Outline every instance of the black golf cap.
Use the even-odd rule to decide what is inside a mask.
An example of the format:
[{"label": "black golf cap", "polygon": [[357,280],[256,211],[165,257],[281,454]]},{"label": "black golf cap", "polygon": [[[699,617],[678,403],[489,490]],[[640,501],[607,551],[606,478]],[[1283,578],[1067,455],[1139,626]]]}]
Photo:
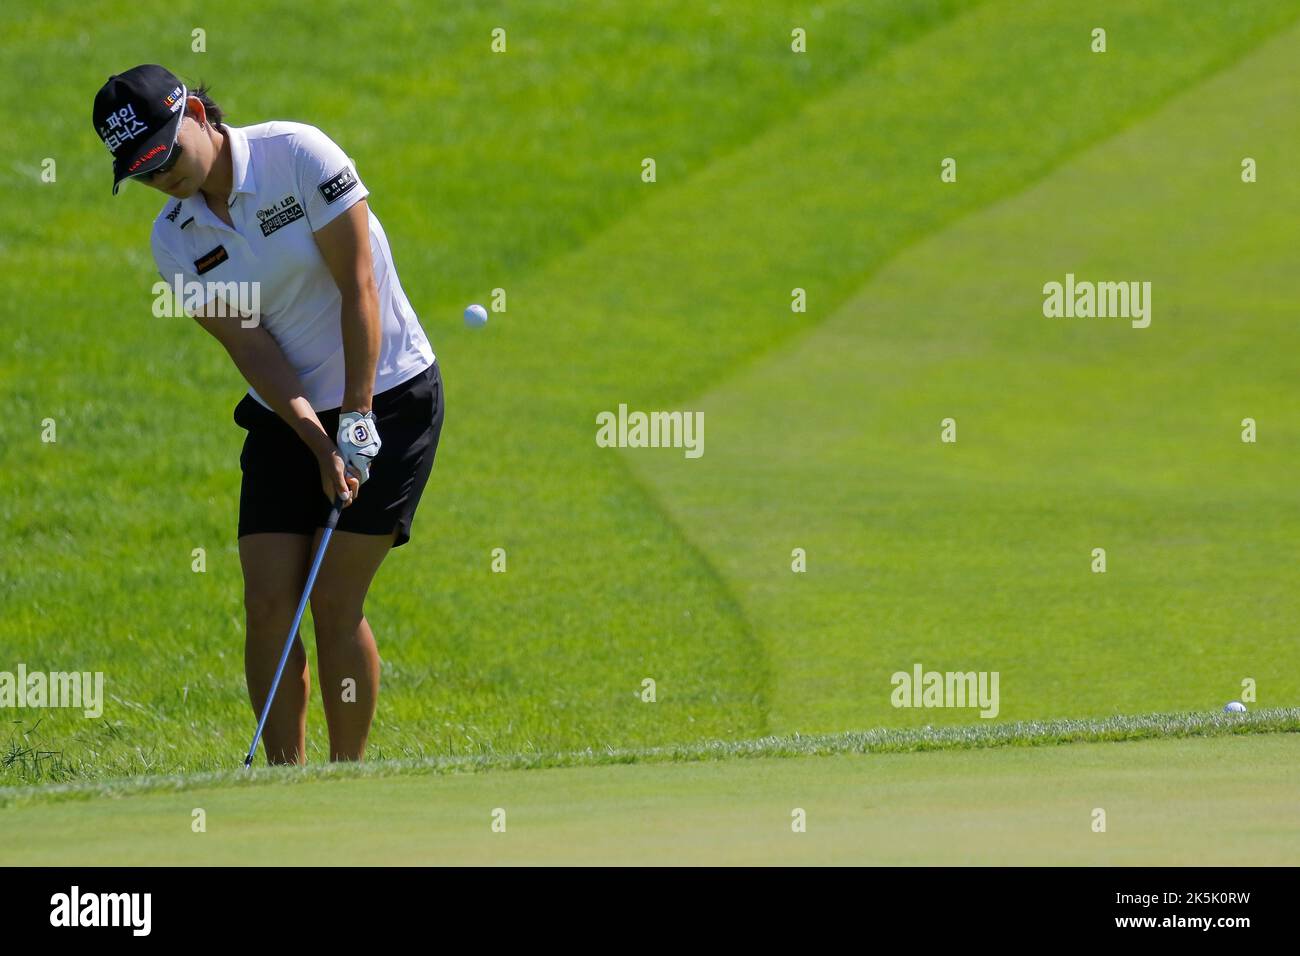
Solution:
[{"label": "black golf cap", "polygon": [[115,195],[122,180],[149,173],[168,160],[174,148],[188,93],[185,84],[171,72],[158,65],[142,65],[109,78],[96,95],[93,111],[93,122],[96,131],[112,154],[114,162],[114,181],[112,190]]}]

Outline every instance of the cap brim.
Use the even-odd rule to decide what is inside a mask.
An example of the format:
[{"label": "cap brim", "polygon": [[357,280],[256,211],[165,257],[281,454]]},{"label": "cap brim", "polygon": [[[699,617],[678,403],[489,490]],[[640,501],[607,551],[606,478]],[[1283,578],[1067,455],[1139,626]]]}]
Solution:
[{"label": "cap brim", "polygon": [[155,134],[143,143],[137,151],[128,159],[114,164],[114,181],[112,189],[113,195],[117,194],[120,184],[127,179],[146,175],[165,163],[170,157],[175,146],[180,123],[185,113],[183,107]]}]

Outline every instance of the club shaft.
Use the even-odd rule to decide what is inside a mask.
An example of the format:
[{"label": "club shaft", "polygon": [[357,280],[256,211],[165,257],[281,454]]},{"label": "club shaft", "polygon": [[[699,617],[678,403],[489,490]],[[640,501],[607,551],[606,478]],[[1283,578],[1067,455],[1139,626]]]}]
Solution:
[{"label": "club shaft", "polygon": [[268,696],[263,706],[257,728],[244,763],[245,768],[250,767],[252,763],[289,656],[303,615],[329,542],[337,523],[342,506],[341,498],[336,500],[328,519],[309,572],[306,583],[278,664]]}]

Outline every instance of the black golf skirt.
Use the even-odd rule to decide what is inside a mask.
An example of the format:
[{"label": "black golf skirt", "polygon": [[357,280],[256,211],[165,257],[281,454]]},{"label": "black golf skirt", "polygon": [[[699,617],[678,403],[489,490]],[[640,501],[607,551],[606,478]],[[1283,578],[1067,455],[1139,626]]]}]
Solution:
[{"label": "black golf skirt", "polygon": [[[407,543],[416,507],[431,471],[444,418],[444,394],[437,363],[403,383],[373,397],[372,405],[382,445],[366,481],[360,488],[354,503],[342,510],[337,530],[376,535],[396,534],[394,547]],[[291,427],[247,394],[234,409],[234,421],[248,432],[241,456],[242,475],[238,537],[260,533],[289,533],[309,535],[325,525],[332,504],[323,491],[317,458]],[[336,436],[341,408],[317,413],[326,434]]]}]

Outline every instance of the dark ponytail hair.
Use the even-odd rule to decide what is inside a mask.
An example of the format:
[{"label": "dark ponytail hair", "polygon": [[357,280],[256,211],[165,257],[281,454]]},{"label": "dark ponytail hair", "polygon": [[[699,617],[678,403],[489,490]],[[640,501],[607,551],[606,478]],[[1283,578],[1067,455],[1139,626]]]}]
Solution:
[{"label": "dark ponytail hair", "polygon": [[208,85],[201,82],[198,87],[190,91],[190,95],[198,98],[204,107],[208,121],[214,126],[220,126],[224,120],[224,113],[220,106],[215,103],[210,95]]}]

